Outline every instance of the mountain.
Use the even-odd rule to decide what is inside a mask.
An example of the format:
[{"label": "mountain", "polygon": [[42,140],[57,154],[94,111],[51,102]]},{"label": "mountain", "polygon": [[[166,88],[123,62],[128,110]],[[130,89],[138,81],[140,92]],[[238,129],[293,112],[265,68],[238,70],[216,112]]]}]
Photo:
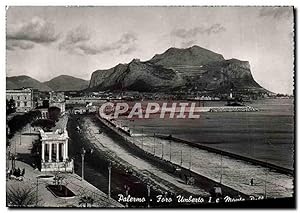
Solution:
[{"label": "mountain", "polygon": [[182,78],[176,74],[176,72],[171,69],[164,68],[160,65],[156,65],[149,62],[141,62],[140,60],[134,59],[128,64],[120,64],[108,70],[97,70],[92,74],[90,83],[89,88],[101,90],[120,90],[124,89],[137,91],[150,92],[159,90],[163,91],[180,86],[184,83]]},{"label": "mountain", "polygon": [[62,75],[54,78],[49,81],[45,82],[41,82],[37,80],[25,75],[20,76],[7,77],[6,80],[6,89],[17,89],[29,87],[32,88],[37,89],[40,91],[73,91],[82,90],[87,88],[89,84],[89,81],[73,77],[66,75]]},{"label": "mountain", "polygon": [[76,91],[86,89],[89,85],[89,81],[84,80],[79,78],[72,77],[72,76],[65,75],[61,75],[59,76],[54,78],[49,81],[44,82],[44,85],[48,86],[50,88],[54,91]]},{"label": "mountain", "polygon": [[148,61],[150,62],[157,65],[161,65],[165,67],[172,68],[178,66],[186,65],[193,66],[200,66],[208,63],[222,61],[224,60],[223,56],[220,54],[215,53],[209,50],[202,48],[198,46],[192,46],[192,47],[184,49],[175,48],[171,48],[161,54],[157,54],[151,59]]},{"label": "mountain", "polygon": [[127,64],[120,64],[108,70],[96,70],[92,74],[89,86],[89,90],[93,91],[104,90],[131,90],[143,92],[169,91],[205,91],[219,93],[226,93],[228,90],[233,89],[245,92],[253,91],[256,92],[268,92],[255,81],[251,73],[249,62],[236,59],[225,60],[222,55],[203,48],[198,46],[193,46],[185,49],[171,48],[160,54],[156,54],[153,58],[148,61],[142,62],[136,59]]},{"label": "mountain", "polygon": [[46,85],[42,83],[37,80],[25,75],[20,75],[22,76],[17,76],[7,77],[6,80],[6,89],[19,89],[25,87],[29,87],[37,89],[41,91],[49,91],[53,90]]}]

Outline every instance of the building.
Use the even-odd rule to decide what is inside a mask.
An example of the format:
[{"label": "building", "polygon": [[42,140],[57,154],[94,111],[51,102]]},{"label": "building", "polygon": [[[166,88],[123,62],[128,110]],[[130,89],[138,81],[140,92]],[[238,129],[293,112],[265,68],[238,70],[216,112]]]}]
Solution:
[{"label": "building", "polygon": [[107,102],[107,100],[102,98],[96,97],[70,97],[70,98],[66,100],[66,104],[71,105],[82,105],[86,106],[88,103],[92,103],[94,105],[102,105],[102,104]]},{"label": "building", "polygon": [[62,115],[65,113],[65,99],[64,92],[50,92],[49,107],[55,107],[59,108]]},{"label": "building", "polygon": [[37,108],[37,110],[41,112],[41,117],[38,119],[49,119],[49,115],[48,108]]},{"label": "building", "polygon": [[6,99],[9,100],[13,99],[15,102],[16,112],[27,112],[33,109],[33,90],[29,88],[21,89],[6,90]]},{"label": "building", "polygon": [[72,112],[74,114],[85,114],[87,111],[86,107],[77,107],[73,109]]},{"label": "building", "polygon": [[54,132],[45,132],[41,129],[40,128],[41,144],[41,171],[54,172],[58,171],[63,172],[73,172],[74,168],[74,163],[72,159],[70,160],[68,156],[68,141],[69,139],[67,130],[65,128],[64,130],[58,129]]}]

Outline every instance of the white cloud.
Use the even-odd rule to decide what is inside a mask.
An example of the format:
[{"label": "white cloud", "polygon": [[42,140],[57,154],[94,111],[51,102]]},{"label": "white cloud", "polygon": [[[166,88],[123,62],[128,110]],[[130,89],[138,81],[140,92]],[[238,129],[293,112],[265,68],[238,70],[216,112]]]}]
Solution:
[{"label": "white cloud", "polygon": [[9,50],[13,50],[17,47],[21,48],[22,49],[30,49],[34,47],[34,43],[50,43],[55,42],[59,38],[59,34],[56,33],[55,29],[54,24],[43,19],[39,17],[33,17],[32,19],[26,22],[20,22],[15,24],[11,24],[7,25],[6,40],[7,38],[7,49]]}]

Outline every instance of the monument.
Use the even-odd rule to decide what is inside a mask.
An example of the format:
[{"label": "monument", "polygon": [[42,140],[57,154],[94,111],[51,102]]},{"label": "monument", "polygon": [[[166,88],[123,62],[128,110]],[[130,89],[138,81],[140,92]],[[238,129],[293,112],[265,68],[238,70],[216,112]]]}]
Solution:
[{"label": "monument", "polygon": [[56,171],[65,172],[73,172],[74,166],[74,164],[72,159],[70,160],[68,156],[68,141],[69,139],[67,130],[57,129],[56,131],[50,132],[45,132],[41,129],[40,128],[41,144],[41,171],[58,172]]}]

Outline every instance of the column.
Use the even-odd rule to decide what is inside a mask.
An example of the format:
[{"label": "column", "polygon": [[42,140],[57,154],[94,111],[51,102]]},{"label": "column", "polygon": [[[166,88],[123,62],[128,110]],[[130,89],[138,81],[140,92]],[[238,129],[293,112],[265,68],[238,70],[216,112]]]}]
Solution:
[{"label": "column", "polygon": [[59,162],[59,143],[56,143],[56,162]]},{"label": "column", "polygon": [[64,148],[63,143],[60,143],[60,155],[63,159],[64,155]]},{"label": "column", "polygon": [[52,162],[52,143],[49,143],[49,162]]},{"label": "column", "polygon": [[68,138],[66,141],[66,152],[65,150],[66,155],[66,159],[68,159]]},{"label": "column", "polygon": [[66,161],[66,145],[67,144],[63,143],[63,161]]},{"label": "column", "polygon": [[43,141],[42,142],[42,152],[41,150],[42,154],[42,162],[45,162],[45,145]]}]

